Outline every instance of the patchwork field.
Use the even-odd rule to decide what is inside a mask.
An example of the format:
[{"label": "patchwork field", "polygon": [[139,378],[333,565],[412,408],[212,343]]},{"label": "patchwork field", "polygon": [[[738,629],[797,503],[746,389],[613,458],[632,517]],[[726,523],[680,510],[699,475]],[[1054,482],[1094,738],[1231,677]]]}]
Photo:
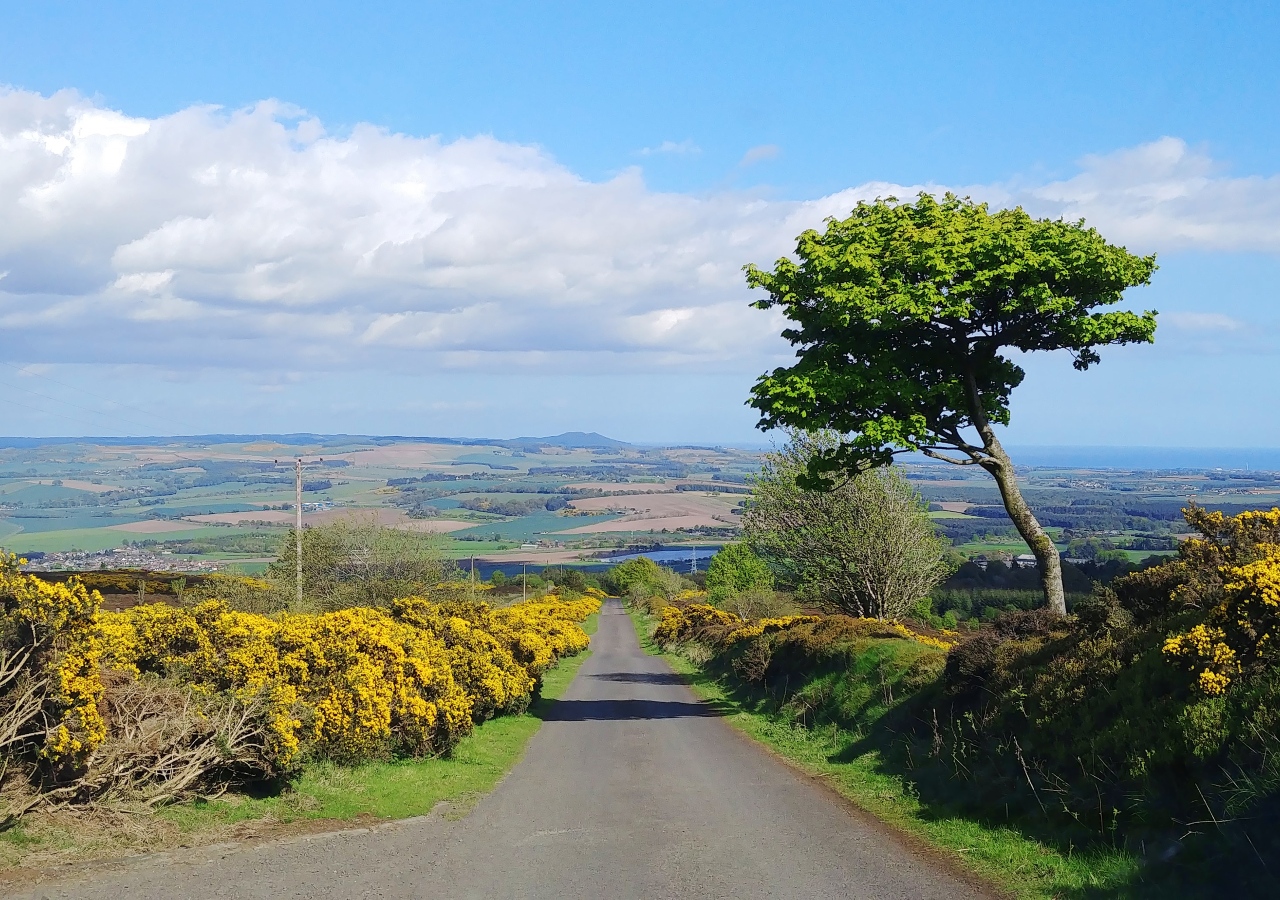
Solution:
[{"label": "patchwork field", "polygon": [[[318,525],[341,520],[367,521],[418,532],[449,535],[452,556],[514,551],[535,544],[539,557],[577,558],[581,551],[619,545],[618,532],[675,531],[733,527],[732,501],[697,492],[676,494],[675,485],[683,479],[707,480],[729,473],[736,481],[759,468],[757,454],[726,450],[668,452],[635,448],[587,435],[569,435],[564,438],[466,442],[338,437],[275,438],[209,442],[157,439],[131,445],[52,441],[36,445],[0,447],[0,544],[8,551],[45,560],[40,564],[96,567],[94,554],[129,552],[146,564],[162,567],[174,559],[218,561],[260,560],[263,548],[278,546],[296,520],[293,459],[304,456],[304,525]],[[594,494],[626,492],[613,511]],[[243,549],[246,535],[254,536],[254,552]]]},{"label": "patchwork field", "polygon": [[672,490],[667,492],[587,498],[570,502],[570,507],[581,511],[622,513],[621,517],[605,522],[590,523],[555,532],[564,535],[586,534],[596,532],[630,532],[709,528],[737,527],[737,517],[732,512],[743,498],[741,495]]},{"label": "patchwork field", "polygon": [[[551,438],[483,441],[317,436],[198,440],[154,439],[129,444],[15,440],[0,448],[0,544],[7,552],[48,557],[47,565],[99,567],[98,555],[110,550],[159,568],[180,560],[217,564],[269,557],[295,521],[293,458],[305,457],[304,524],[359,520],[443,536],[448,552],[455,557],[542,564],[589,560],[593,553],[656,540],[667,544],[732,539],[749,479],[760,472],[761,453],[719,448],[639,448],[591,435],[572,434]],[[1280,504],[1280,478],[1268,472],[1187,469],[1168,471],[1042,467],[1019,469],[1028,501],[1043,515],[1064,552],[1113,552],[1135,559],[1170,551],[1184,530],[1180,510],[1190,500],[1229,512]],[[1004,513],[995,483],[985,474],[922,461],[905,462],[906,472],[931,507],[936,527],[965,555],[1027,552]]]}]

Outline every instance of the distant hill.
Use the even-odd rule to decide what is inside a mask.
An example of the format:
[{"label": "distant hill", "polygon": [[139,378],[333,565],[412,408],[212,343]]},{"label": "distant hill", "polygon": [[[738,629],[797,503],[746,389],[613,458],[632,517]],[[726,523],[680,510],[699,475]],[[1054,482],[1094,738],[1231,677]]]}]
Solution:
[{"label": "distant hill", "polygon": [[560,447],[567,449],[598,449],[602,448],[613,449],[629,448],[631,444],[604,436],[594,432],[589,433],[579,432],[567,432],[559,435],[546,437],[520,437],[504,443],[526,445],[546,445]]},{"label": "distant hill", "polygon": [[555,436],[508,439],[439,437],[389,435],[363,435],[298,433],[284,434],[220,434],[159,436],[0,437],[0,449],[26,449],[44,446],[77,445],[122,446],[157,446],[191,444],[207,445],[267,442],[291,446],[319,447],[348,444],[352,442],[392,443],[406,441],[455,445],[518,447],[527,446],[553,446],[568,449],[617,449],[631,447],[631,444],[592,432],[568,432]]}]

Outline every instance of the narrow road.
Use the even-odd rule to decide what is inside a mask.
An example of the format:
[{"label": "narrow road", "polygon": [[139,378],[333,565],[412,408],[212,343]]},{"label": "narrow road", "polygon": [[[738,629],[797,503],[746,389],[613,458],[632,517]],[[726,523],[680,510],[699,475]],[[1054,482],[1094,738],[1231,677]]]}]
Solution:
[{"label": "narrow road", "polygon": [[433,816],[374,831],[265,845],[158,866],[132,866],[89,883],[41,886],[22,896],[57,898],[399,898],[950,898],[979,898],[987,895],[913,852],[881,828],[850,812],[843,802],[736,733],[680,683],[662,660],[642,653],[629,618],[614,600],[602,612],[593,652],[512,773],[466,817],[454,822]]}]

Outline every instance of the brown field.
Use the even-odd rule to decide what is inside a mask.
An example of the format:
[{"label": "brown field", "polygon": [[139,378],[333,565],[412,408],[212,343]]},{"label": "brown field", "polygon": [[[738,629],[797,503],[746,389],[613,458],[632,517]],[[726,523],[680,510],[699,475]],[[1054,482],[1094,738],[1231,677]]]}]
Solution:
[{"label": "brown field", "polygon": [[[276,510],[259,510],[239,513],[202,514],[185,517],[183,521],[190,523],[213,524],[226,524],[233,525],[252,522],[258,522],[272,524],[289,524],[295,521],[295,516],[293,512]],[[304,521],[311,517],[304,515]]]},{"label": "brown field", "polygon": [[581,482],[565,486],[570,489],[591,490],[596,489],[604,491],[644,491],[661,492],[674,491],[674,486],[668,486],[664,483],[620,482]]},{"label": "brown field", "polygon": [[560,534],[579,534],[601,532],[674,530],[678,528],[721,527],[738,524],[738,518],[730,512],[742,497],[738,495],[711,496],[698,492],[679,492],[671,491],[662,493],[590,498],[571,501],[569,505],[575,509],[603,511],[617,509],[626,509],[630,512],[621,519],[605,522],[591,523],[556,532]]},{"label": "brown field", "polygon": [[399,468],[426,468],[439,465],[443,461],[449,461],[460,455],[478,451],[486,448],[449,445],[415,444],[397,444],[365,450],[358,450],[332,455],[333,459],[344,459],[356,466],[377,466]]},{"label": "brown field", "polygon": [[953,501],[945,501],[937,504],[943,509],[949,512],[964,513],[972,504],[967,502]]},{"label": "brown field", "polygon": [[402,530],[426,533],[445,533],[473,527],[478,523],[464,521],[444,519],[412,519],[392,526]]},{"label": "brown field", "polygon": [[179,531],[190,531],[194,527],[189,521],[157,520],[145,520],[143,521],[106,526],[107,530],[141,534],[156,534]]}]

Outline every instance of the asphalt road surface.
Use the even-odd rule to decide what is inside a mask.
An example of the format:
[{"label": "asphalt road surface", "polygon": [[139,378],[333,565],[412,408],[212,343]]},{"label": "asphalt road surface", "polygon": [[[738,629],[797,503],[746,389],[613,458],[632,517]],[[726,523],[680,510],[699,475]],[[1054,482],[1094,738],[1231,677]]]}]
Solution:
[{"label": "asphalt road surface", "polygon": [[245,847],[193,851],[186,857],[129,864],[84,882],[34,886],[18,896],[60,898],[389,898],[894,898],[975,898],[987,895],[853,811],[824,787],[790,769],[726,725],[674,677],[664,662],[641,652],[631,622],[615,600],[602,611],[592,653],[511,774],[464,818],[426,817],[382,828]]}]

